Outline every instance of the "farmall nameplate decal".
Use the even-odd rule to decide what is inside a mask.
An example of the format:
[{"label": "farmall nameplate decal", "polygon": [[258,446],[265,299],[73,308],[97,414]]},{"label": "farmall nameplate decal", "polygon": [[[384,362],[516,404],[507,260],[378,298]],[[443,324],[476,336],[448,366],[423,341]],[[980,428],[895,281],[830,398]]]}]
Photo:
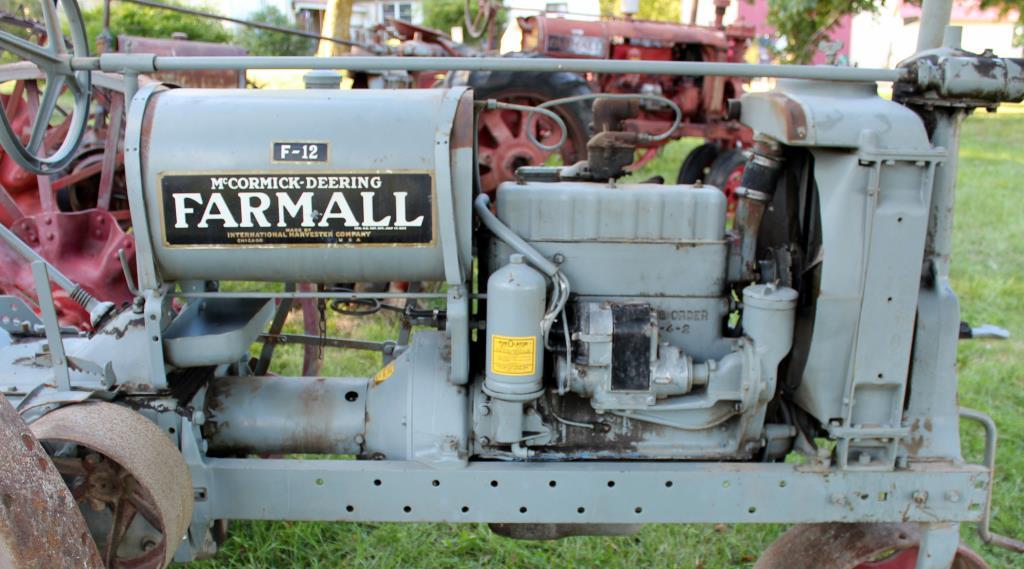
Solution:
[{"label": "farmall nameplate decal", "polygon": [[367,245],[414,246],[431,244],[434,240],[432,175],[420,172],[382,173],[339,172],[335,173],[247,173],[165,174],[160,177],[165,245],[173,247],[233,247],[350,246]]}]

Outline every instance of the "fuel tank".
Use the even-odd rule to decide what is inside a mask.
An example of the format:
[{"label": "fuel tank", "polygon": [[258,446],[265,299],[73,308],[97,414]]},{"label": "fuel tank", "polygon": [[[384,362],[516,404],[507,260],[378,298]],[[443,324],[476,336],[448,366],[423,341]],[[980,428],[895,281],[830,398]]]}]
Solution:
[{"label": "fuel tank", "polygon": [[443,251],[459,256],[460,277],[471,264],[472,95],[463,88],[443,90],[388,90],[288,91],[175,89],[156,92],[146,101],[146,113],[133,113],[138,138],[143,188],[130,188],[132,212],[145,212],[146,231],[161,280],[235,280],[349,282],[441,280],[445,278]]}]

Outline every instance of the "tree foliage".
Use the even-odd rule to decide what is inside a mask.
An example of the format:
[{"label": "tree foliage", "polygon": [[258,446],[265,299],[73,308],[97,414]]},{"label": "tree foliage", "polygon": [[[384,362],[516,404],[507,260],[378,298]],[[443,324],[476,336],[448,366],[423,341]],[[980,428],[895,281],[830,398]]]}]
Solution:
[{"label": "tree foliage", "polygon": [[[680,3],[676,0],[640,0],[639,5],[639,11],[635,17],[642,20],[681,22]],[[601,14],[606,17],[621,16],[621,0],[599,0]]]},{"label": "tree foliage", "polygon": [[[190,40],[224,43],[231,41],[232,35],[221,23],[215,20],[154,8],[124,3],[119,3],[112,7],[110,27],[114,35],[131,35],[166,39],[176,32],[185,33]],[[102,6],[100,5],[84,11],[83,16],[90,41],[95,41],[102,33]],[[180,2],[169,1],[168,4],[181,5]]]},{"label": "tree foliage", "polygon": [[[465,24],[464,20],[465,0],[427,0],[423,4],[424,25],[448,34],[452,27],[459,26],[465,30]],[[507,12],[500,8],[497,13],[495,29],[496,38],[500,38],[507,24]],[[486,32],[479,38],[472,38],[468,33],[464,33],[464,42],[468,44],[477,45],[486,39]],[[477,0],[468,0],[472,15],[477,14]]]},{"label": "tree foliage", "polygon": [[828,38],[828,33],[836,27],[844,16],[863,12],[876,12],[882,3],[877,0],[776,0],[769,3],[767,21],[785,41],[779,54],[785,62],[805,64],[810,63],[818,48],[819,42]]},{"label": "tree foliage", "polygon": [[[316,47],[316,40],[284,33],[254,28],[242,27],[236,37],[236,41],[253,55],[268,56],[292,56],[309,55],[313,53]],[[295,27],[294,22],[286,15],[273,5],[268,6],[247,16],[247,20],[284,27]]]},{"label": "tree foliage", "polygon": [[[884,0],[773,0],[768,3],[769,9],[767,20],[775,29],[777,34],[787,40],[779,50],[783,60],[792,63],[809,63],[817,50],[819,42],[827,38],[828,33],[838,25],[843,16],[866,12],[877,13]],[[1004,16],[1015,11],[1018,18],[1016,41],[1019,46],[1024,38],[1024,0],[981,0],[982,8],[997,8]],[[920,4],[920,0],[910,0],[914,3]]]}]

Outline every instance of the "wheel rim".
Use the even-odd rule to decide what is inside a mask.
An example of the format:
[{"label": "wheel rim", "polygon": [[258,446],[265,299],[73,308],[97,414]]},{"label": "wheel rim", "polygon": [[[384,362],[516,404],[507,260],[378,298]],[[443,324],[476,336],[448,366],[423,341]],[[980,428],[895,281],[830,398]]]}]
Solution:
[{"label": "wheel rim", "polygon": [[134,411],[109,403],[91,403],[65,407],[46,414],[31,425],[32,431],[40,441],[75,444],[72,455],[53,457],[53,463],[61,474],[89,524],[92,535],[106,567],[129,569],[159,569],[169,564],[190,523],[193,504],[191,476],[182,456],[160,428]]},{"label": "wheel rim", "polygon": [[[478,121],[478,154],[482,191],[492,194],[502,182],[513,179],[517,168],[523,166],[544,164],[554,152],[541,149],[531,142],[528,135],[531,130],[539,142],[548,145],[556,144],[560,136],[559,128],[550,118],[535,113],[528,121],[526,114],[518,111],[499,109],[481,111]],[[573,160],[577,154],[571,131],[559,152],[565,162]],[[502,97],[501,101],[525,105],[535,105],[541,103],[540,99],[529,97]]]}]

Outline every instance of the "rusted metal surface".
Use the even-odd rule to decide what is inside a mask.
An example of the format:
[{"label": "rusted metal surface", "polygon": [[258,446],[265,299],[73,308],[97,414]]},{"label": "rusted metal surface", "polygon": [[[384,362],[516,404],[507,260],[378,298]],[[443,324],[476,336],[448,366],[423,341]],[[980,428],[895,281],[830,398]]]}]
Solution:
[{"label": "rusted metal surface", "polygon": [[784,93],[771,93],[768,98],[772,106],[771,110],[773,115],[784,123],[788,141],[798,141],[806,139],[807,135],[808,121],[805,110],[802,105]]},{"label": "rusted metal surface", "polygon": [[472,93],[467,91],[460,99],[453,122],[451,137],[451,147],[454,149],[468,149],[472,150],[474,138],[473,134],[474,122],[474,103]]},{"label": "rusted metal surface", "polygon": [[[297,302],[302,309],[303,327],[306,335],[321,335],[321,327],[322,311],[327,309],[319,304],[323,302],[312,299],[302,299]],[[308,345],[303,347],[303,360],[302,371],[305,376],[319,375],[324,359],[323,348],[315,346]],[[298,290],[305,292],[316,292],[318,286],[314,283],[299,283]]]},{"label": "rusted metal surface", "polygon": [[[39,440],[71,442],[79,446],[78,456],[58,459],[58,466],[64,475],[75,481],[73,495],[84,507],[110,511],[114,524],[100,537],[108,566],[155,569],[169,564],[191,520],[193,504],[192,484],[189,469],[177,448],[160,428],[136,412],[109,403],[91,403],[64,407],[45,415],[33,423],[32,431]],[[141,534],[136,544],[127,539]],[[133,524],[147,529],[130,531]]]},{"label": "rusted metal surface", "polygon": [[[118,52],[127,53],[153,54],[160,56],[242,56],[248,53],[244,48],[223,44],[174,39],[160,39],[121,35],[118,39]],[[151,78],[167,83],[183,87],[206,88],[236,88],[245,86],[245,71],[224,71],[206,70],[204,71],[166,71],[153,74]]]},{"label": "rusted metal surface", "polygon": [[6,398],[0,394],[0,567],[7,569],[49,569],[61,567],[99,568],[103,565],[84,520],[70,492],[42,446]]},{"label": "rusted metal surface", "polygon": [[209,444],[209,454],[216,456],[231,456],[253,454],[283,454],[298,453],[321,454],[359,454],[363,440],[367,381],[360,378],[305,378],[273,377],[219,378],[210,385],[204,410],[207,420],[203,426],[204,435]]},{"label": "rusted metal surface", "polygon": [[[812,567],[816,569],[914,569],[917,558],[920,535],[916,526],[911,524],[843,524],[834,523],[795,525],[769,546],[755,564],[754,569],[790,569],[798,567]],[[961,544],[951,569],[988,569],[988,565],[975,553]]]}]

